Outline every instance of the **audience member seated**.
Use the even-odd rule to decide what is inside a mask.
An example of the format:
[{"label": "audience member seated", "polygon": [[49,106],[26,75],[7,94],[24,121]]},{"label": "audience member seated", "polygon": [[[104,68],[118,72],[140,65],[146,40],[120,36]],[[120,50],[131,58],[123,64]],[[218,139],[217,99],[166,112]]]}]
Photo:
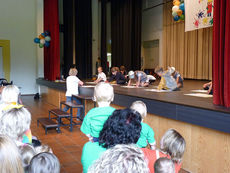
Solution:
[{"label": "audience member seated", "polygon": [[[0,134],[3,134],[8,136],[13,140],[16,142],[17,146],[20,146],[26,143],[31,143],[32,139],[31,133],[29,134],[25,133],[29,131],[30,131],[31,115],[29,111],[21,105],[20,106],[13,108],[4,113],[0,119]],[[28,135],[30,136],[25,136]]]},{"label": "audience member seated", "polygon": [[45,144],[41,145],[36,147],[34,147],[36,154],[43,153],[41,152],[46,152],[53,153],[52,149],[47,145],[43,145]]},{"label": "audience member seated", "polygon": [[103,72],[103,68],[102,67],[98,67],[98,76],[96,81],[94,82],[97,83],[102,82],[106,82],[107,80],[105,73]]},{"label": "audience member seated", "polygon": [[130,108],[140,113],[142,120],[141,124],[142,128],[139,140],[138,139],[137,145],[142,148],[146,147],[149,144],[151,148],[152,149],[154,150],[156,146],[156,142],[154,137],[154,133],[153,129],[148,125],[149,124],[143,123],[143,119],[147,116],[147,108],[144,102],[140,101],[136,101],[134,102],[133,102]]},{"label": "audience member seated", "polygon": [[98,107],[91,109],[87,114],[84,119],[80,130],[85,134],[88,136],[91,141],[98,142],[98,139],[100,132],[102,129],[105,122],[112,113],[114,112],[115,108],[111,107],[110,104],[113,101],[114,97],[114,90],[112,86],[109,83],[101,82],[97,84],[94,89],[94,101],[96,101],[98,105]]},{"label": "audience member seated", "polygon": [[138,140],[140,136],[141,128],[141,118],[140,114],[136,111],[129,109],[126,109],[122,110],[115,110],[111,116],[107,119],[99,136],[99,142],[92,142],[90,141],[85,144],[83,148],[81,160],[83,167],[83,172],[86,173],[88,170],[89,166],[91,166],[95,160],[96,160],[101,156],[103,152],[110,148],[115,146],[118,144],[135,144]]},{"label": "audience member seated", "polygon": [[26,173],[28,172],[28,168],[30,164],[31,159],[35,156],[33,155],[36,155],[35,149],[30,145],[22,145],[24,146],[20,146],[19,149],[21,156],[22,163],[24,168],[24,170]]},{"label": "audience member seated", "polygon": [[39,154],[38,154],[33,157],[31,161],[28,169],[28,173],[60,173],[60,163],[58,159],[54,154],[46,152],[44,152]]},{"label": "audience member seated", "polygon": [[0,161],[0,172],[3,173],[24,173],[24,171],[22,163],[20,154],[16,145],[10,138],[4,135],[0,135],[0,156],[1,154]]},{"label": "audience member seated", "polygon": [[165,157],[164,157],[157,159],[154,165],[154,169],[155,173],[175,173],[175,169],[174,164],[172,160]]},{"label": "audience member seated", "polygon": [[161,140],[160,145],[160,150],[151,150],[146,148],[142,148],[143,153],[144,151],[145,156],[148,161],[149,168],[151,173],[155,173],[154,172],[153,166],[156,160],[161,157],[167,157],[171,159],[174,162],[175,166],[175,172],[178,173],[181,167],[181,163],[182,159],[185,149],[186,144],[184,139],[177,131],[173,129],[169,129],[164,135]]},{"label": "audience member seated", "polygon": [[209,95],[210,94],[213,94],[212,81],[209,82],[204,84],[203,87],[204,90],[208,90]]},{"label": "audience member seated", "polygon": [[112,67],[111,71],[112,75],[109,79],[108,81],[112,83],[119,84],[125,84],[126,83],[126,79],[124,75],[120,72],[118,67]]},{"label": "audience member seated", "polygon": [[162,67],[158,67],[155,69],[155,73],[161,77],[161,79],[157,89],[160,90],[169,90],[173,91],[178,90],[176,81],[175,80],[172,76],[170,72],[167,70],[168,71],[164,71]]},{"label": "audience member seated", "polygon": [[149,173],[149,169],[146,161],[145,160],[143,152],[135,145],[131,144],[129,145],[117,145],[114,147],[105,151],[101,157],[90,167],[88,173]]},{"label": "audience member seated", "polygon": [[169,67],[169,70],[175,80],[177,84],[177,88],[182,88],[183,86],[183,79],[181,75],[178,71],[175,70],[175,67]]},{"label": "audience member seated", "polygon": [[129,71],[128,75],[129,79],[128,86],[130,86],[133,79],[135,81],[136,87],[147,87],[149,84],[149,79],[146,74],[142,71],[134,71],[136,72],[132,71]]}]

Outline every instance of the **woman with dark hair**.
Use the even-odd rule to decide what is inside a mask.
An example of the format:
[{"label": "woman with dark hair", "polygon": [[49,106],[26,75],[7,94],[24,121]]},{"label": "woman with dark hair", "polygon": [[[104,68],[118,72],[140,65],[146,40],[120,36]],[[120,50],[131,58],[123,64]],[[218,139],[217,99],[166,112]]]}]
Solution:
[{"label": "woman with dark hair", "polygon": [[85,144],[83,148],[81,161],[83,166],[83,171],[84,173],[88,171],[89,166],[96,160],[97,160],[106,149],[110,148],[118,144],[135,144],[138,140],[140,135],[141,129],[141,117],[139,113],[130,109],[126,109],[122,110],[117,110],[113,112],[113,113],[108,119],[105,123],[99,137],[99,142],[90,142],[90,141]]}]

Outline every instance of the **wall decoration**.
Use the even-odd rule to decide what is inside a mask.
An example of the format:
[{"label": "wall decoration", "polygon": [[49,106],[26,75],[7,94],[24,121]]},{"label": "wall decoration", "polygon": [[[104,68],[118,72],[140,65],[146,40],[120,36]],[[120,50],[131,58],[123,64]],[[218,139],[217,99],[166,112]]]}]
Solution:
[{"label": "wall decoration", "polygon": [[34,38],[34,43],[38,44],[40,48],[43,48],[45,45],[45,47],[49,47],[50,45],[51,37],[50,36],[50,32],[49,31],[45,31],[45,32],[40,34],[38,37]]},{"label": "wall decoration", "polygon": [[185,0],[185,31],[190,31],[203,28],[210,27],[213,25],[213,16],[214,0]]}]

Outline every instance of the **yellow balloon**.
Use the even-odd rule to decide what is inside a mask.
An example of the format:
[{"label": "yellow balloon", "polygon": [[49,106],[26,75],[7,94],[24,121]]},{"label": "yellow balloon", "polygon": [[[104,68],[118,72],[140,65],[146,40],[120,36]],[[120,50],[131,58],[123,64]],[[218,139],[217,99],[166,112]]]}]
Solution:
[{"label": "yellow balloon", "polygon": [[181,16],[183,12],[181,12],[183,11],[179,9],[177,12],[177,15],[180,16]]},{"label": "yellow balloon", "polygon": [[176,0],[174,2],[173,0],[173,5],[175,5],[179,6],[180,5],[180,1]]},{"label": "yellow balloon", "polygon": [[44,39],[44,36],[40,34],[39,37],[39,39]]}]

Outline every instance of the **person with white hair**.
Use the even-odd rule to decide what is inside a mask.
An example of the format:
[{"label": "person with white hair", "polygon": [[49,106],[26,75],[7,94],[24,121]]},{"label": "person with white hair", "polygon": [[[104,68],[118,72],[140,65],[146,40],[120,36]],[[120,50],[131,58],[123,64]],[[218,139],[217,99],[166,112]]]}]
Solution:
[{"label": "person with white hair", "polygon": [[136,145],[132,144],[127,145],[121,144],[119,144],[112,148],[111,148],[104,152],[102,156],[96,161],[95,161],[93,165],[89,168],[88,173],[149,173],[149,171],[147,163],[145,160],[144,155],[140,148],[136,147]]},{"label": "person with white hair", "polygon": [[10,109],[4,113],[0,119],[0,134],[3,134],[8,136],[13,140],[16,142],[17,146],[25,145],[23,144],[26,143],[32,143],[32,137],[30,129],[31,119],[31,115],[29,111],[21,105],[14,108]]},{"label": "person with white hair", "polygon": [[128,86],[130,86],[133,79],[136,83],[136,87],[147,87],[149,84],[149,80],[153,80],[154,78],[152,75],[151,77],[146,75],[146,73],[142,71],[129,71],[128,75],[129,79]]},{"label": "person with white hair", "polygon": [[177,84],[177,88],[182,88],[183,86],[183,79],[179,72],[175,70],[175,67],[169,67],[169,70],[175,80]]},{"label": "person with white hair", "polygon": [[0,134],[0,156],[1,154],[0,161],[0,172],[3,173],[24,173],[24,171],[22,163],[20,154],[18,149],[15,143],[10,138],[5,135]]}]

